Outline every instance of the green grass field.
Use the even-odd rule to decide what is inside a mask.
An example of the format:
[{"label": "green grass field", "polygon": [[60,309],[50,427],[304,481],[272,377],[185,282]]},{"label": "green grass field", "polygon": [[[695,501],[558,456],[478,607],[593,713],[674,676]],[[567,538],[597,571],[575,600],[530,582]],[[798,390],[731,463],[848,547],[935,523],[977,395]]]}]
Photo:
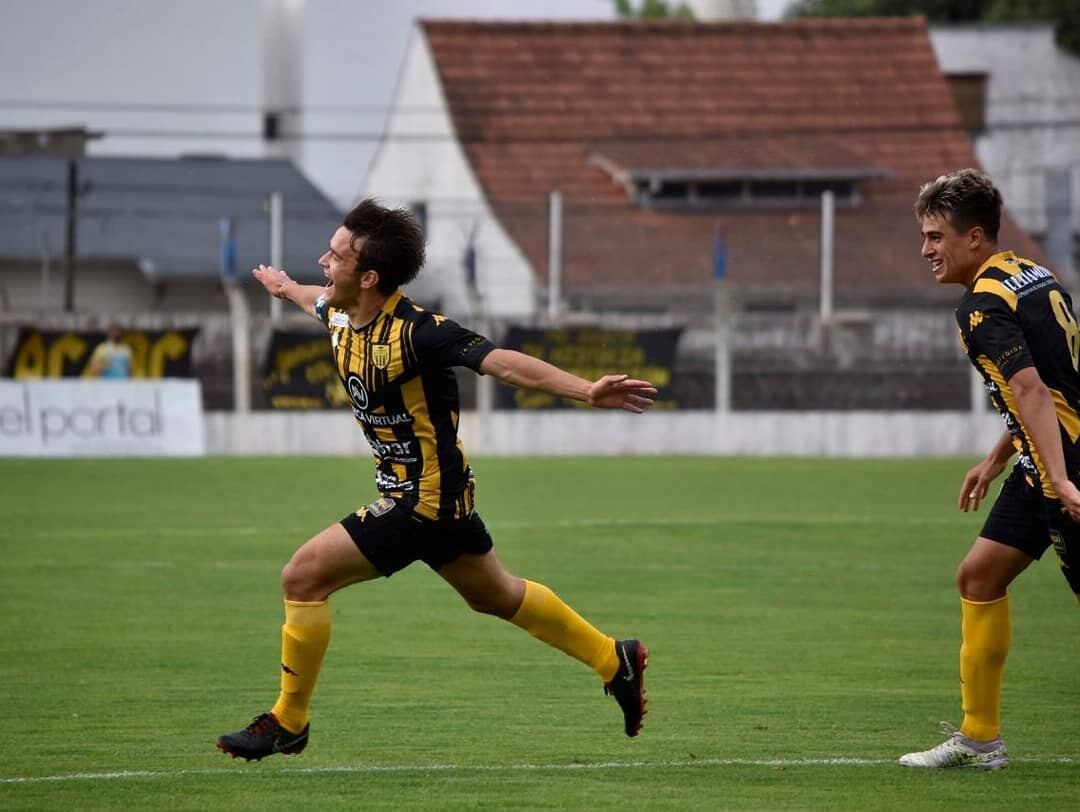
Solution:
[{"label": "green grass field", "polygon": [[960,720],[958,681],[959,608],[952,575],[981,521],[952,507],[965,461],[638,459],[478,460],[479,504],[504,561],[516,573],[545,582],[598,626],[616,636],[639,636],[648,643],[650,714],[638,739],[623,737],[618,709],[587,669],[503,622],[473,614],[445,584],[420,564],[388,581],[355,586],[333,598],[334,635],[315,698],[311,745],[303,755],[248,764],[218,754],[213,739],[269,707],[277,695],[281,566],[300,541],[373,497],[370,461],[345,459],[212,459],[189,461],[0,461],[3,731],[0,747],[0,808],[7,809],[717,809],[1075,809],[1080,792],[1079,613],[1051,555],[1024,575],[1013,591],[1014,637],[1004,692],[1005,735],[1015,760],[1003,773],[916,773],[894,765],[899,753],[936,744],[939,719]]}]

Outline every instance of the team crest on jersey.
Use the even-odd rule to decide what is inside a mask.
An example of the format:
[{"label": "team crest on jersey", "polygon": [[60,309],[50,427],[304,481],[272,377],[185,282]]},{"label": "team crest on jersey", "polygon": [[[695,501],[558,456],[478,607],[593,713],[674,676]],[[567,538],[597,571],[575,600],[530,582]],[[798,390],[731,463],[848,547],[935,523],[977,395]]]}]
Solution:
[{"label": "team crest on jersey", "polygon": [[390,357],[391,353],[389,344],[372,344],[371,349],[371,360],[375,367],[385,370],[390,362]]},{"label": "team crest on jersey", "polygon": [[986,319],[982,311],[976,310],[969,315],[969,327],[972,331]]}]

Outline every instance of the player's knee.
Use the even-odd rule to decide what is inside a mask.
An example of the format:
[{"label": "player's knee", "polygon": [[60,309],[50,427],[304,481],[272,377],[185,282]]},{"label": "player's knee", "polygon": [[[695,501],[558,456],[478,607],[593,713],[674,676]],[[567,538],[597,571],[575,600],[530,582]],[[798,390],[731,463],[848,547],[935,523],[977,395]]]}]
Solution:
[{"label": "player's knee", "polygon": [[302,601],[321,599],[315,596],[317,584],[313,582],[312,569],[305,560],[305,556],[299,550],[283,568],[281,574],[281,582],[283,593],[286,599]]},{"label": "player's knee", "polygon": [[1001,574],[966,558],[959,565],[956,575],[956,584],[961,597],[973,601],[993,601],[1002,597],[1007,593],[1008,581],[1003,579]]},{"label": "player's knee", "polygon": [[481,590],[475,591],[462,592],[461,596],[473,611],[506,619],[513,616],[517,608],[504,590]]}]

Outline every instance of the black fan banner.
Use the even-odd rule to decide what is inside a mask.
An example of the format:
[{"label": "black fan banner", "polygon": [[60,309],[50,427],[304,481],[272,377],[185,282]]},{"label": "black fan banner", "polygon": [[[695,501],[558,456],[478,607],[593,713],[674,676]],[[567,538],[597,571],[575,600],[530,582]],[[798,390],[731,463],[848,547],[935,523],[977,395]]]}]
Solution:
[{"label": "black fan banner", "polygon": [[[674,408],[678,405],[671,399],[677,347],[683,328],[624,330],[590,327],[556,328],[542,329],[511,325],[500,344],[504,348],[517,350],[549,362],[588,380],[594,380],[606,374],[622,373],[652,382],[658,389],[656,408]],[[495,409],[552,409],[581,407],[585,404],[540,392],[501,386],[496,389]]]},{"label": "black fan banner", "polygon": [[[10,356],[5,373],[7,377],[17,379],[66,378],[83,376],[95,348],[107,338],[104,331],[69,330],[65,331],[43,330],[32,327],[20,327],[14,349]],[[192,345],[198,333],[198,328],[151,330],[133,328],[122,330],[121,342],[130,346],[132,359],[131,374],[132,379],[189,378],[194,376],[192,365]]]}]

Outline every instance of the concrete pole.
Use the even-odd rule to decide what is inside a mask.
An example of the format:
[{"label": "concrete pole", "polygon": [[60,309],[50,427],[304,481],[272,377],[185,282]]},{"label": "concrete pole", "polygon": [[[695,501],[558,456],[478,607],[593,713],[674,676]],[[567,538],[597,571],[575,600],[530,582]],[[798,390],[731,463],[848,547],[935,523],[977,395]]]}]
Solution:
[{"label": "concrete pole", "polygon": [[561,310],[562,266],[563,242],[563,204],[561,192],[557,191],[551,191],[549,199],[549,257],[548,280],[548,303],[547,311],[549,319],[553,322],[557,321]]},{"label": "concrete pole", "polygon": [[[271,193],[268,201],[270,224],[270,264],[277,269],[283,269],[284,255],[284,195],[279,190]],[[276,297],[270,297],[270,311],[271,323],[275,325],[279,324],[282,318],[283,308],[283,301]]]},{"label": "concrete pole", "polygon": [[715,299],[715,411],[719,413],[727,413],[731,411],[731,372],[732,368],[731,355],[731,303],[727,280],[723,278],[717,278],[714,283]]},{"label": "concrete pole", "polygon": [[250,392],[251,381],[250,308],[237,277],[236,258],[236,236],[233,218],[226,217],[220,220],[221,241],[220,272],[230,314],[230,322],[232,331],[234,412],[244,414],[251,411]]},{"label": "concrete pole", "polygon": [[251,399],[250,395],[251,377],[250,310],[247,300],[240,285],[234,281],[225,281],[224,286],[230,313],[230,320],[232,328],[234,411],[239,414],[248,414],[251,410]]},{"label": "concrete pole", "polygon": [[69,313],[73,312],[75,296],[75,278],[77,267],[77,249],[78,187],[79,183],[78,162],[74,159],[69,159],[67,168],[63,278],[63,311]]},{"label": "concrete pole", "polygon": [[820,319],[823,324],[829,323],[833,315],[834,241],[835,237],[835,196],[831,190],[826,190],[822,193],[821,202],[821,220]]}]

